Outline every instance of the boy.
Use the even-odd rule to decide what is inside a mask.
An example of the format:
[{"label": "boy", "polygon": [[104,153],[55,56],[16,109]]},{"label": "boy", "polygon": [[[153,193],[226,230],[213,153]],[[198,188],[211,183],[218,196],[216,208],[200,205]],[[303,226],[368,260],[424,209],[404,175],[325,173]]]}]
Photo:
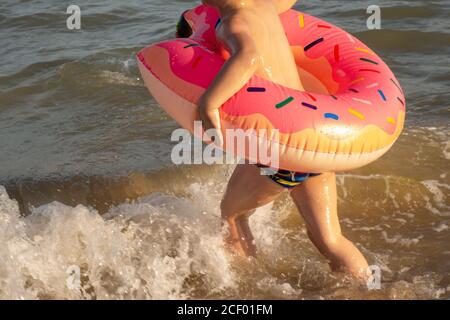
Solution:
[{"label": "boy", "polygon": [[[243,164],[237,166],[230,180],[221,205],[222,219],[228,224],[229,232],[225,239],[226,243],[235,251],[245,256],[256,256],[256,250],[248,222],[249,217],[257,208],[275,200],[284,190],[289,189],[291,197],[304,218],[310,239],[322,254],[329,260],[331,268],[336,271],[344,271],[364,279],[367,275],[368,264],[359,250],[342,235],[337,214],[336,180],[334,173],[324,173],[320,175],[291,172],[281,170],[268,177],[261,175],[259,167],[249,164]],[[220,13],[222,22],[217,31],[218,38],[230,52],[231,56],[200,100],[199,109],[204,128],[220,130],[219,108],[248,82],[254,74],[293,89],[304,90],[298,74],[295,62],[287,39],[278,15],[295,5],[296,0],[203,0],[204,4],[216,7]]]}]

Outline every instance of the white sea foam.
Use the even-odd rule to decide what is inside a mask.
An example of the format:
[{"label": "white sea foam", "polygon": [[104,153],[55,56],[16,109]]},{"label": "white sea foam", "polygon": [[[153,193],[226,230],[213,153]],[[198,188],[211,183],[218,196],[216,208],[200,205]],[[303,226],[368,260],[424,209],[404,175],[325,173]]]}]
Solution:
[{"label": "white sea foam", "polygon": [[[49,298],[72,299],[128,299],[233,298],[332,298],[343,294],[347,298],[362,298],[364,294],[352,291],[344,281],[329,273],[327,262],[317,251],[308,239],[304,224],[292,224],[293,205],[288,201],[266,206],[258,210],[250,221],[259,253],[259,258],[237,262],[223,248],[219,208],[221,191],[211,192],[211,183],[199,184],[195,183],[186,188],[186,197],[155,193],[131,203],[122,203],[101,216],[93,209],[80,205],[73,207],[54,202],[32,210],[32,214],[26,217],[20,215],[17,202],[9,198],[4,188],[0,188],[0,268],[0,299],[42,299]],[[375,225],[349,217],[344,219],[354,232],[361,235],[358,245],[370,261],[381,267],[384,277],[389,278],[399,266],[389,252],[397,252],[399,247],[418,248],[418,244],[428,239],[421,236],[407,236],[401,231],[388,226],[397,223],[404,225],[415,219],[415,215],[405,213],[404,218],[394,217]],[[395,288],[404,286],[411,296],[421,296],[444,297],[446,292],[434,282],[430,284],[423,282],[413,283],[399,281],[390,286],[391,298],[402,297]],[[371,238],[381,232],[384,239],[389,245],[389,251],[371,252]],[[446,231],[447,223],[432,225],[436,232]],[[405,278],[415,271],[402,269]],[[73,278],[76,274],[79,269],[79,287]],[[387,177],[376,176],[370,178],[383,179]]]},{"label": "white sea foam", "polygon": [[450,160],[450,141],[448,141],[444,143],[443,151],[444,157],[448,160]]},{"label": "white sea foam", "polygon": [[392,236],[388,236],[388,234],[386,231],[382,231],[382,236],[385,241],[389,244],[398,244],[401,246],[410,247],[418,244],[420,240],[424,238],[423,234],[418,236],[419,237],[413,238],[404,238],[402,235],[398,234]]},{"label": "white sea foam", "polygon": [[435,214],[441,216],[450,216],[450,205],[448,205],[448,198],[450,186],[444,183],[434,180],[427,180],[422,182],[422,184],[431,194],[433,201],[427,201],[427,208]]},{"label": "white sea foam", "polygon": [[[4,188],[0,187],[0,254],[0,299],[174,299],[220,297],[242,297],[247,293],[249,298],[267,295],[278,298],[299,297],[303,290],[264,270],[266,266],[277,271],[284,267],[296,270],[297,265],[295,255],[289,255],[290,247],[286,231],[278,222],[287,216],[281,212],[273,217],[271,205],[261,209],[251,218],[255,235],[262,257],[259,262],[253,259],[241,261],[237,270],[235,264],[231,263],[234,258],[227,253],[223,245],[219,208],[220,198],[215,194],[206,192],[211,186],[194,183],[188,187],[188,198],[182,198],[165,194],[156,193],[132,203],[124,203],[113,208],[102,217],[93,209],[80,205],[73,207],[55,202],[33,209],[31,215],[24,217],[20,215],[17,202],[9,198]],[[317,275],[317,264],[323,268],[322,277],[328,273],[326,263],[310,260],[309,279]],[[239,287],[243,276],[247,282],[251,278],[253,289],[244,294]],[[70,286],[78,283],[74,277],[78,277],[79,286]],[[303,242],[309,241],[304,237]]]},{"label": "white sea foam", "polygon": [[115,72],[107,70],[103,70],[100,74],[100,77],[106,81],[106,83],[111,84],[119,85],[134,86],[141,86],[141,81],[140,83],[139,78],[134,77],[134,78],[131,77],[119,72]]},{"label": "white sea foam", "polygon": [[[215,208],[202,208],[202,202],[183,199],[157,194],[143,199],[133,204],[123,204],[111,210],[106,217],[102,217],[95,211],[83,206],[70,207],[59,203],[52,203],[33,210],[31,216],[21,217],[16,201],[10,200],[2,186],[0,193],[0,276],[0,298],[26,299],[45,298],[95,298],[99,299],[122,298],[149,298],[158,299],[185,298],[194,295],[189,289],[197,286],[191,284],[200,282],[202,288],[212,294],[235,288],[235,277],[229,268],[228,257],[224,251],[221,238],[220,221]],[[74,265],[81,270],[81,288],[75,290],[67,287],[68,275],[66,271]],[[206,211],[206,216],[200,213]]]},{"label": "white sea foam", "polygon": [[442,232],[450,229],[447,222],[441,222],[439,223],[435,225],[434,224],[433,230],[439,233],[441,233]]}]

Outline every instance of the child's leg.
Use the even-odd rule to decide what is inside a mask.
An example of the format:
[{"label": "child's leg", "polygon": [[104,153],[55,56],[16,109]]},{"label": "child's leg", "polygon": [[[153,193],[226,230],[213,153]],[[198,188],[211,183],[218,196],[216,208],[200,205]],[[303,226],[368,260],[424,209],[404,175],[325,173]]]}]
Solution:
[{"label": "child's leg", "polygon": [[222,220],[228,224],[229,232],[225,238],[225,242],[235,251],[245,256],[256,256],[256,248],[253,242],[253,238],[248,223],[249,216],[253,213],[254,210],[273,201],[284,189],[276,184],[265,176],[262,176],[259,168],[254,165],[244,164],[237,166],[228,184],[227,189],[221,204]]},{"label": "child's leg", "polygon": [[337,203],[336,180],[334,173],[326,173],[319,176],[311,178],[296,188],[291,192],[291,196],[299,210],[304,218],[308,231],[309,237],[318,249],[330,262],[331,268],[335,271],[345,271],[361,278],[365,278],[368,266],[367,261],[359,250],[348,240],[342,235],[337,213]]}]

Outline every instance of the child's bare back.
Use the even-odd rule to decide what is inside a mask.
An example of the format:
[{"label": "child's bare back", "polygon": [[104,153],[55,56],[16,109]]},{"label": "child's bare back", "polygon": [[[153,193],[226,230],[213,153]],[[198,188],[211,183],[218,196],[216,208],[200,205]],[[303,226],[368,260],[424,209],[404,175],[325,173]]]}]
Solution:
[{"label": "child's bare back", "polygon": [[232,33],[241,32],[246,32],[250,34],[254,46],[257,52],[259,60],[255,74],[271,81],[294,89],[303,90],[297,70],[296,64],[293,56],[284,30],[279,17],[280,9],[273,0],[253,0],[239,9],[231,12],[228,16],[223,17],[223,21],[217,33],[221,41],[226,45],[233,39]]}]

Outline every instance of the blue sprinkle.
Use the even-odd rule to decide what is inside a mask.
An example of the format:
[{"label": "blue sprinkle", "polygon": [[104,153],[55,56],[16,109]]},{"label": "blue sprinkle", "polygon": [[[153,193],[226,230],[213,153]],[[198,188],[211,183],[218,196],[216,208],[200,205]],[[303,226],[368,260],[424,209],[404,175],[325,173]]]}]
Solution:
[{"label": "blue sprinkle", "polygon": [[335,114],[331,113],[326,113],[325,112],[324,117],[328,119],[339,120],[339,116]]},{"label": "blue sprinkle", "polygon": [[384,101],[387,101],[386,97],[383,92],[382,90],[378,90],[378,91],[380,95]]},{"label": "blue sprinkle", "polygon": [[221,19],[219,18],[215,25],[215,28],[217,28],[221,22]]}]

